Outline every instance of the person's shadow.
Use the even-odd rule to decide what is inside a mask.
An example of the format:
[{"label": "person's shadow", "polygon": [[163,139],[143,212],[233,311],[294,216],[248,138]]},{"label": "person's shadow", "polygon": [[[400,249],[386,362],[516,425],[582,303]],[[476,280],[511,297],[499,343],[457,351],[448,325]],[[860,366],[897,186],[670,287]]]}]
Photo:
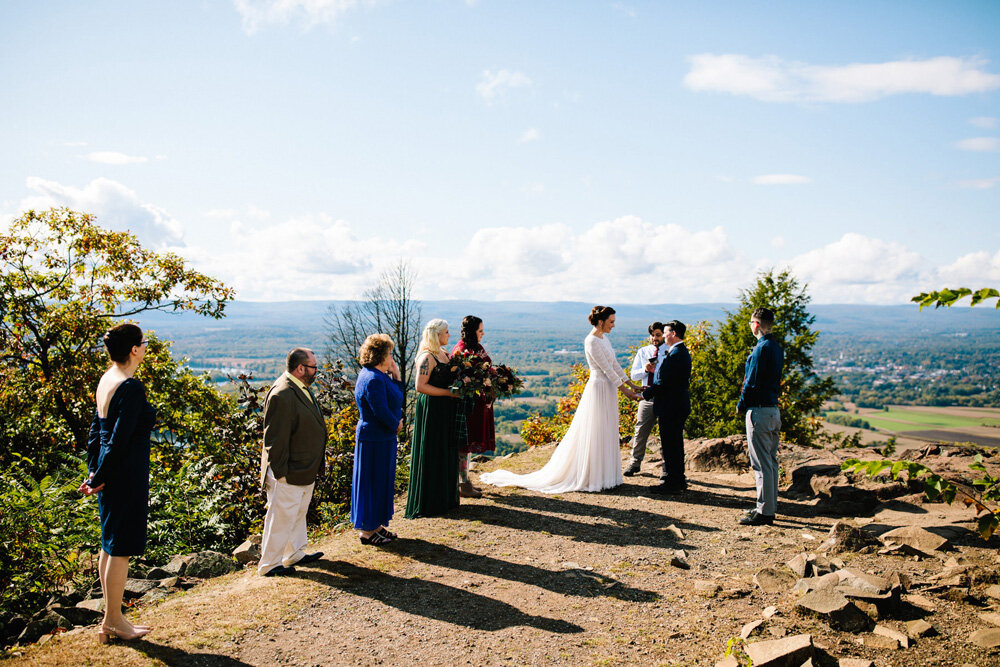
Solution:
[{"label": "person's shadow", "polygon": [[510,604],[460,588],[416,578],[405,578],[343,561],[330,561],[320,560],[313,568],[299,570],[292,576],[313,580],[349,594],[370,598],[409,614],[442,621],[476,630],[494,631],[516,626],[530,626],[549,632],[563,634],[584,632],[583,627],[562,620],[526,614]]},{"label": "person's shadow", "polygon": [[180,667],[198,666],[213,667],[253,667],[248,663],[223,655],[208,653],[194,653],[170,646],[151,642],[145,639],[129,642],[128,646],[144,654],[154,660],[158,660],[171,667],[175,666]]},{"label": "person's shadow", "polygon": [[613,578],[580,568],[576,568],[560,571],[552,571],[531,565],[518,563],[455,549],[451,547],[418,539],[400,538],[395,545],[394,552],[424,563],[500,579],[504,579],[542,588],[559,594],[592,597],[600,595],[628,601],[651,602],[660,598],[655,592],[630,587]]}]

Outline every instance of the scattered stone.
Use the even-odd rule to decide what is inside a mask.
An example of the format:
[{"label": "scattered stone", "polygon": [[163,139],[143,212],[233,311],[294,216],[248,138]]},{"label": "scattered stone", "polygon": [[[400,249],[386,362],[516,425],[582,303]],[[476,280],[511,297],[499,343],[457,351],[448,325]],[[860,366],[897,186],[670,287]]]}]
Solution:
[{"label": "scattered stone", "polygon": [[980,614],[980,618],[984,621],[991,624],[996,626],[1000,626],[1000,613],[992,612],[988,612]]},{"label": "scattered stone", "polygon": [[790,573],[774,568],[764,568],[754,575],[753,581],[763,592],[768,594],[781,593],[788,591],[796,582],[795,577]]},{"label": "scattered stone", "polygon": [[853,568],[844,568],[836,571],[841,586],[846,586],[861,591],[870,593],[881,594],[887,592],[890,588],[890,584],[888,580]]},{"label": "scattered stone", "polygon": [[786,628],[778,626],[772,626],[768,628],[768,632],[773,636],[777,638],[785,637],[788,633],[788,630]]},{"label": "scattered stone", "polygon": [[902,600],[927,612],[932,612],[936,611],[936,605],[929,599],[924,596],[917,594],[909,594],[902,596]]},{"label": "scattered stone", "polygon": [[975,631],[969,635],[969,641],[974,644],[982,648],[995,648],[1000,646],[1000,628],[990,628]]},{"label": "scattered stone", "polygon": [[863,637],[863,646],[880,649],[894,650],[899,649],[900,645],[895,639],[879,635],[871,635]]},{"label": "scattered stone", "polygon": [[221,553],[213,551],[202,551],[191,556],[184,571],[184,576],[190,577],[207,578],[220,576],[238,570],[239,566],[233,559]]},{"label": "scattered stone", "polygon": [[906,622],[905,626],[908,636],[915,639],[936,634],[935,628],[929,623],[922,619],[917,619]]},{"label": "scattered stone", "polygon": [[827,590],[817,590],[802,597],[796,604],[796,609],[802,613],[815,615],[826,621],[834,628],[849,632],[855,632],[868,629],[871,622],[870,618],[855,605],[841,594]]},{"label": "scattered stone", "polygon": [[146,574],[145,578],[150,579],[161,580],[166,578],[172,576],[171,573],[164,569],[159,567],[152,567]]},{"label": "scattered stone", "polygon": [[139,579],[128,578],[125,584],[124,595],[125,599],[137,598],[141,597],[150,590],[159,586],[159,580]]},{"label": "scattered stone", "polygon": [[671,524],[665,528],[665,532],[669,533],[678,539],[683,540],[685,536],[682,530],[678,528],[675,524]]},{"label": "scattered stone", "polygon": [[813,657],[813,645],[811,635],[807,634],[802,634],[780,639],[756,642],[746,646],[746,652],[754,667],[783,667],[787,665],[799,666],[805,661]]},{"label": "scattered stone", "polygon": [[697,594],[706,597],[713,597],[721,591],[721,586],[715,582],[704,580],[696,580],[694,583],[694,589]]},{"label": "scattered stone", "polygon": [[832,526],[827,538],[820,546],[820,550],[830,553],[854,552],[871,547],[875,547],[880,544],[879,540],[865,531],[850,524],[839,520]]},{"label": "scattered stone", "polygon": [[672,555],[669,563],[671,566],[686,570],[690,569],[690,566],[686,558],[679,555],[676,553]]},{"label": "scattered stone", "polygon": [[943,591],[940,596],[942,598],[958,602],[963,602],[969,600],[969,589],[962,587],[955,587],[953,588],[949,588]]},{"label": "scattered stone", "polygon": [[689,440],[686,444],[685,469],[693,471],[710,471],[741,472],[750,467],[745,436],[735,435],[722,438],[715,438],[700,440]]},{"label": "scattered stone", "polygon": [[161,588],[170,588],[177,587],[179,584],[180,578],[175,576],[161,579],[159,583]]},{"label": "scattered stone", "polygon": [[993,584],[987,587],[984,592],[989,597],[995,599],[1000,599],[1000,585]]},{"label": "scattered stone", "polygon": [[105,606],[103,598],[98,598],[94,599],[83,600],[74,606],[84,609],[96,612],[103,614]]},{"label": "scattered stone", "polygon": [[84,626],[94,624],[103,617],[103,613],[99,611],[77,606],[68,607],[56,606],[48,608],[52,611],[68,620],[74,626]]},{"label": "scattered stone", "polygon": [[560,563],[560,566],[568,570],[575,570],[582,569],[578,563],[570,561],[565,561]]},{"label": "scattered stone", "polygon": [[171,575],[178,576],[184,575],[188,562],[191,557],[190,555],[175,555],[168,564],[161,568]]},{"label": "scattered stone", "polygon": [[896,572],[893,573],[889,578],[890,587],[900,589],[905,592],[911,587],[912,583],[911,579],[907,574]]},{"label": "scattered stone", "polygon": [[840,584],[840,577],[835,573],[829,573],[819,577],[811,577],[798,580],[792,590],[797,593],[808,593],[813,591],[826,589],[831,590]]},{"label": "scattered stone", "polygon": [[890,638],[897,642],[903,648],[908,648],[910,644],[910,638],[905,634],[899,631],[884,625],[876,625],[873,632],[878,635]]},{"label": "scattered stone", "polygon": [[68,630],[73,628],[73,624],[67,619],[51,610],[44,609],[28,622],[23,630],[18,637],[19,643],[33,643],[43,636],[53,631],[58,628]]},{"label": "scattered stone", "polygon": [[810,555],[804,552],[797,555],[786,563],[787,567],[800,578],[804,578],[812,570],[809,556]]},{"label": "scattered stone", "polygon": [[720,660],[715,663],[715,667],[740,667],[740,665],[736,658],[732,655],[729,655]]},{"label": "scattered stone", "polygon": [[918,526],[905,526],[886,532],[879,537],[886,546],[901,545],[909,547],[924,555],[934,556],[936,552],[952,548],[950,542],[945,538]]},{"label": "scattered stone", "polygon": [[758,620],[747,623],[743,626],[740,633],[741,639],[746,639],[756,634],[759,634],[762,629],[763,620]]},{"label": "scattered stone", "polygon": [[259,561],[261,556],[261,536],[257,535],[253,535],[236,548],[231,554],[239,564],[244,565]]},{"label": "scattered stone", "polygon": [[773,617],[779,613],[778,607],[772,605],[765,608],[762,612],[762,614],[765,619],[769,619]]}]

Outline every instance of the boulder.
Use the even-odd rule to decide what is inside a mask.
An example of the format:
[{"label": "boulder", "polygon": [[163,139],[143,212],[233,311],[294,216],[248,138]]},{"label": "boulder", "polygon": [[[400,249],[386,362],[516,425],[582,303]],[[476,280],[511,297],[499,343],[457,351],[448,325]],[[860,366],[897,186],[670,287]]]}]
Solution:
[{"label": "boulder", "polygon": [[794,575],[789,572],[773,568],[763,568],[754,575],[753,582],[765,593],[771,594],[778,593],[783,593],[791,589],[796,581]]},{"label": "boulder", "polygon": [[803,578],[811,574],[812,569],[811,565],[810,554],[803,552],[794,557],[785,564],[798,578]]},{"label": "boulder", "polygon": [[811,634],[801,634],[780,639],[756,642],[746,646],[746,652],[754,667],[799,667],[806,661],[813,657],[814,649]]},{"label": "boulder", "polygon": [[124,598],[129,599],[142,597],[150,590],[159,586],[159,580],[141,579],[128,578],[125,584],[124,593]]},{"label": "boulder", "polygon": [[45,609],[40,612],[27,623],[25,628],[18,637],[18,641],[23,644],[35,642],[44,635],[49,633],[58,628],[68,630],[73,628],[72,622],[51,610]]},{"label": "boulder", "polygon": [[103,613],[105,606],[103,598],[98,598],[96,599],[89,599],[81,601],[74,606],[96,612]]},{"label": "boulder", "polygon": [[191,557],[190,555],[175,555],[168,564],[164,565],[162,569],[172,576],[181,576],[185,574],[187,564]]},{"label": "boulder", "polygon": [[917,555],[936,556],[936,552],[952,548],[950,543],[947,539],[928,530],[917,526],[905,526],[883,533],[879,538],[887,547],[900,546],[908,547],[916,551]]},{"label": "boulder", "polygon": [[816,495],[813,486],[814,479],[833,478],[841,476],[841,470],[839,462],[834,460],[826,460],[818,461],[814,459],[790,468],[791,483],[786,492],[788,496],[801,499],[811,498]]},{"label": "boulder", "polygon": [[923,619],[910,620],[904,624],[908,636],[915,639],[936,634],[936,631],[932,625]]},{"label": "boulder", "polygon": [[255,535],[249,538],[235,549],[232,554],[236,561],[242,565],[245,565],[254,562],[259,561],[261,556],[261,536]]},{"label": "boulder", "polygon": [[877,594],[882,594],[888,592],[891,587],[889,580],[863,572],[854,568],[843,568],[836,572],[841,586],[846,586],[860,591]]},{"label": "boulder", "polygon": [[874,629],[874,634],[889,638],[896,642],[903,648],[908,648],[910,644],[910,637],[899,631],[884,625],[877,625]]},{"label": "boulder", "polygon": [[881,544],[878,539],[861,529],[843,521],[838,521],[831,528],[826,541],[820,546],[820,550],[830,553],[856,552],[869,547],[875,547]]},{"label": "boulder", "polygon": [[159,567],[152,567],[147,573],[145,578],[155,580],[161,580],[175,575],[163,568]]},{"label": "boulder", "polygon": [[722,438],[714,438],[688,441],[686,445],[685,466],[686,470],[707,472],[712,471],[741,472],[750,467],[745,436],[735,435]]},{"label": "boulder", "polygon": [[63,606],[54,606],[49,609],[56,613],[69,621],[75,626],[87,626],[98,622],[103,616],[103,612],[78,606],[65,607]]},{"label": "boulder", "polygon": [[836,573],[829,573],[819,577],[811,577],[799,579],[795,584],[792,590],[795,592],[805,594],[817,590],[825,589],[832,590],[840,584],[840,580]]},{"label": "boulder", "polygon": [[203,551],[190,555],[183,573],[185,577],[208,578],[220,576],[238,570],[239,566],[233,559],[221,553],[212,551]]},{"label": "boulder", "polygon": [[800,613],[817,616],[828,623],[831,627],[847,632],[855,632],[868,629],[871,622],[869,617],[848,599],[839,593],[827,590],[817,590],[802,597],[796,604],[796,608]]}]

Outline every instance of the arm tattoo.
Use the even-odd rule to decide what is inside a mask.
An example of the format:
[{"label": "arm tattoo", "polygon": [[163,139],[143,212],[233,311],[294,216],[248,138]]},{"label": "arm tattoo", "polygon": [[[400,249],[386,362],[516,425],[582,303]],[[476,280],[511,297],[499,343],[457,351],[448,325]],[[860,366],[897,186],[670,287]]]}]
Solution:
[{"label": "arm tattoo", "polygon": [[418,375],[425,375],[429,374],[430,366],[429,359],[429,355],[426,355],[420,365]]}]

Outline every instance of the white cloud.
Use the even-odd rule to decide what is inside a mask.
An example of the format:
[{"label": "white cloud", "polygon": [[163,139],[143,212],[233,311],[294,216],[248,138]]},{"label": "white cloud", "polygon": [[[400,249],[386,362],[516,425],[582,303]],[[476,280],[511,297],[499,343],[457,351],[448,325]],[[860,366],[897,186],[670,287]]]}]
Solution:
[{"label": "white cloud", "polygon": [[941,267],[938,272],[942,286],[962,286],[977,290],[982,287],[995,287],[996,283],[1000,281],[1000,250],[991,255],[988,251],[980,251],[967,254],[959,258],[951,264]]},{"label": "white cloud", "polygon": [[983,152],[995,152],[1000,151],[1000,139],[993,137],[977,137],[964,139],[954,143],[954,146],[959,149],[968,151]]},{"label": "white cloud", "polygon": [[253,34],[263,26],[269,24],[287,24],[293,20],[300,21],[307,29],[323,23],[334,24],[344,14],[361,6],[374,6],[379,0],[233,0],[233,4],[241,16],[244,31],[248,34]]},{"label": "white cloud", "polygon": [[120,165],[144,163],[148,161],[148,158],[141,156],[131,156],[120,152],[110,151],[95,151],[79,157],[92,162],[110,165]]},{"label": "white cloud", "polygon": [[960,181],[956,184],[961,188],[970,189],[976,189],[981,190],[990,189],[996,186],[1000,181],[1000,177],[992,177],[994,178],[980,179],[973,179]]},{"label": "white cloud", "polygon": [[974,117],[969,120],[969,123],[974,126],[985,129],[992,129],[998,126],[998,119],[994,117]]},{"label": "white cloud", "polygon": [[521,72],[502,69],[494,73],[489,70],[484,70],[479,81],[475,87],[476,92],[484,99],[490,102],[497,98],[505,96],[510,89],[531,85],[531,80]]},{"label": "white cloud", "polygon": [[804,184],[812,182],[811,178],[805,176],[792,174],[767,174],[754,177],[752,180],[753,183],[759,185],[793,185]]},{"label": "white cloud", "polygon": [[729,93],[771,102],[866,102],[895,94],[918,93],[946,96],[962,95],[1000,89],[1000,75],[986,71],[987,60],[979,58],[940,57],[923,60],[902,60],[879,63],[862,63],[839,66],[819,66],[787,61],[773,55],[757,58],[739,54],[704,54],[689,56],[691,67],[683,82],[691,90]]},{"label": "white cloud", "polygon": [[782,235],[777,235],[771,239],[770,243],[772,247],[779,249],[783,248],[786,244],[786,240]]},{"label": "white cloud", "polygon": [[928,263],[918,254],[899,244],[848,232],[839,240],[799,255],[792,259],[789,264],[798,278],[809,285],[812,296],[818,301],[854,303],[862,302],[889,303],[903,301],[913,294],[914,285],[928,277]]},{"label": "white cloud", "polygon": [[37,193],[20,202],[19,210],[65,207],[95,215],[99,225],[118,231],[131,231],[145,244],[156,247],[182,243],[182,229],[179,223],[161,208],[141,201],[137,193],[118,182],[105,178],[96,179],[80,189],[35,177],[29,177],[26,181],[27,188]]},{"label": "white cloud", "polygon": [[529,128],[520,135],[518,139],[518,143],[525,143],[537,140],[541,138],[540,132],[535,128]]}]

